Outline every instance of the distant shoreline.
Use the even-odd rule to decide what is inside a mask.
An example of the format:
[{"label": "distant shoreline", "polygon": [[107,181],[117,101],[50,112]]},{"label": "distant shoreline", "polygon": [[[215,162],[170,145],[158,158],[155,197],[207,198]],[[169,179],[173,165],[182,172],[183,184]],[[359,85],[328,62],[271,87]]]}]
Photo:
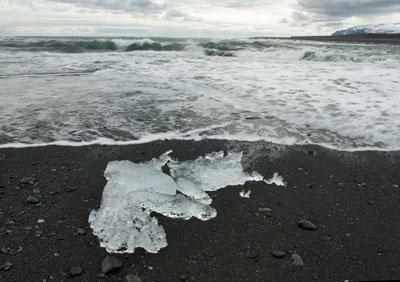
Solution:
[{"label": "distant shoreline", "polygon": [[350,43],[356,43],[377,44],[381,44],[400,45],[400,34],[353,34],[349,35],[345,35],[325,36],[303,36],[281,37],[253,37],[250,39],[271,39],[292,40],[312,41],[323,42],[327,42]]}]

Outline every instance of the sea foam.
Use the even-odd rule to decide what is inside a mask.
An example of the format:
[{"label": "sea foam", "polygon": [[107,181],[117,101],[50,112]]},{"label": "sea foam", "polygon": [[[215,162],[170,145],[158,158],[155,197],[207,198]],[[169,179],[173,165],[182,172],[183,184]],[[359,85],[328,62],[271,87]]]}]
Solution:
[{"label": "sea foam", "polygon": [[[99,47],[108,46],[104,40],[116,45],[116,50],[96,51],[89,49],[83,53],[72,53],[45,51],[48,46],[75,44],[94,48],[89,39],[81,39],[76,42],[71,39],[18,38],[0,41],[0,143],[4,146],[31,146],[55,144],[77,145],[84,144],[133,144],[165,138],[181,140],[211,138],[251,141],[262,140],[286,145],[299,144],[317,144],[336,149],[352,151],[361,150],[400,150],[400,98],[398,91],[400,84],[400,52],[397,46],[350,44],[334,44],[262,39],[220,40],[128,39],[98,39]],[[210,57],[205,54],[205,49],[234,53],[234,57]],[[132,45],[137,51],[121,52]],[[43,51],[31,50],[31,46],[39,46]]]}]

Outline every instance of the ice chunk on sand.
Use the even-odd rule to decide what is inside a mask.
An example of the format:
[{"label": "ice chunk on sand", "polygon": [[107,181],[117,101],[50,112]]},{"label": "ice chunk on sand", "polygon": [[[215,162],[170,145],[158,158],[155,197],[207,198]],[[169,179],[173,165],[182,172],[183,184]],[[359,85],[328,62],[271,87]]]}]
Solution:
[{"label": "ice chunk on sand", "polygon": [[[170,150],[158,158],[144,163],[135,163],[128,161],[113,161],[109,163],[104,174],[108,181],[104,189],[100,209],[92,211],[89,217],[89,221],[94,234],[99,237],[101,246],[109,252],[118,253],[133,253],[136,248],[141,247],[152,253],[156,253],[162,248],[167,246],[166,234],[163,227],[158,224],[158,219],[150,215],[152,211],[171,218],[189,219],[195,217],[201,220],[208,220],[216,216],[216,210],[209,205],[212,201],[205,191],[213,191],[231,185],[243,184],[248,180],[263,180],[262,176],[256,172],[248,173],[244,172],[241,163],[241,153],[232,153],[224,157],[223,152],[210,154],[192,161],[177,162],[169,156]],[[172,177],[162,172],[162,167],[167,163],[170,168]]]},{"label": "ice chunk on sand", "polygon": [[243,190],[238,194],[243,198],[250,198],[251,191],[250,190],[246,192]]},{"label": "ice chunk on sand", "polygon": [[202,190],[205,191],[215,191],[230,185],[242,185],[247,181],[260,181],[264,178],[259,173],[255,172],[248,173],[244,171],[241,164],[242,152],[238,153],[229,153],[225,157],[223,151],[219,152],[214,152],[202,157],[200,157],[193,161],[173,162],[168,163],[169,169],[170,167],[172,177],[177,179],[182,178],[189,180]]},{"label": "ice chunk on sand", "polygon": [[282,186],[286,187],[287,185],[287,183],[283,181],[283,177],[278,175],[279,174],[275,172],[273,175],[273,177],[269,179],[265,179],[264,182],[268,184],[276,184],[278,186]]}]

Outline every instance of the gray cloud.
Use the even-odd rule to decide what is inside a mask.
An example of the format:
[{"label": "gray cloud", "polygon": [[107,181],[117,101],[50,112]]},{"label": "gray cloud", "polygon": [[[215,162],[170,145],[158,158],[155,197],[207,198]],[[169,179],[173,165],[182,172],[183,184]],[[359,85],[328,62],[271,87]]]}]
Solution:
[{"label": "gray cloud", "polygon": [[302,9],[312,13],[317,14],[335,17],[346,17],[359,16],[371,14],[380,14],[391,13],[396,11],[400,12],[400,0],[298,0],[298,3]]},{"label": "gray cloud", "polygon": [[108,10],[126,12],[130,13],[134,12],[145,13],[151,13],[158,12],[164,9],[164,7],[150,0],[47,0],[49,1],[63,3],[67,3],[90,8],[100,8]]},{"label": "gray cloud", "polygon": [[168,9],[166,13],[165,14],[165,18],[168,19],[181,19],[185,21],[200,21],[200,18],[191,16],[190,14],[182,12],[178,10],[174,9]]}]

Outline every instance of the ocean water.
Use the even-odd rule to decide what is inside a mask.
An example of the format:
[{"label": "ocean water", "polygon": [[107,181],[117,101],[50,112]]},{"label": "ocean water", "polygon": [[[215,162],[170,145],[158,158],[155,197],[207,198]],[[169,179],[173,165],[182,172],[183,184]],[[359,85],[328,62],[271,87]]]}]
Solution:
[{"label": "ocean water", "polygon": [[343,150],[400,150],[400,46],[326,43],[270,39],[246,39],[224,40],[152,38],[38,38],[0,37],[0,147],[36,146],[50,144],[78,145],[89,144],[122,144],[139,143],[162,139],[193,139],[212,138],[238,140],[264,140],[282,144],[316,144]]}]

